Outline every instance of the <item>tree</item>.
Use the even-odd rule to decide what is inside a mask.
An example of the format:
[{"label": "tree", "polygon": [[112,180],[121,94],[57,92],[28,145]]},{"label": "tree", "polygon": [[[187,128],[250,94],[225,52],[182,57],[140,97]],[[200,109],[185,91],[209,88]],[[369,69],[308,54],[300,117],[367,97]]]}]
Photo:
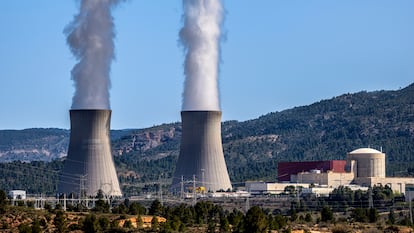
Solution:
[{"label": "tree", "polygon": [[368,217],[368,209],[364,208],[357,208],[353,210],[352,209],[351,217],[355,220],[353,221],[360,222],[368,222],[369,218]]},{"label": "tree", "polygon": [[56,228],[56,232],[61,233],[65,232],[66,230],[66,217],[63,211],[62,210],[58,210],[54,219],[53,220],[54,225]]},{"label": "tree", "polygon": [[242,212],[238,210],[234,209],[232,213],[230,213],[229,218],[229,222],[233,227],[233,232],[244,232],[243,226],[244,228],[243,220],[244,222],[244,216]]},{"label": "tree", "polygon": [[214,209],[214,205],[212,202],[208,201],[204,201],[200,202],[197,202],[194,208],[196,221],[197,224],[202,224],[207,223],[209,215],[214,215],[216,214],[216,210],[212,210]]},{"label": "tree", "polygon": [[149,209],[149,214],[152,215],[156,215],[160,216],[162,214],[163,210],[163,208],[160,201],[158,200],[154,200],[151,205]]},{"label": "tree", "polygon": [[327,206],[324,206],[321,211],[321,221],[325,222],[333,220],[333,213],[331,208]]},{"label": "tree", "polygon": [[108,203],[102,199],[99,199],[95,204],[95,208],[93,210],[97,212],[105,213],[109,213],[110,211],[110,207]]},{"label": "tree", "polygon": [[22,223],[24,224],[20,224],[18,227],[19,233],[32,233],[31,227],[26,223]]},{"label": "tree", "polygon": [[131,215],[142,215],[146,214],[146,208],[141,205],[138,203],[136,202],[131,203],[133,204],[129,204],[128,213]]},{"label": "tree", "polygon": [[373,208],[370,208],[369,211],[369,221],[370,223],[374,223],[378,220],[379,216],[377,209]]},{"label": "tree", "polygon": [[34,233],[41,233],[42,231],[40,226],[40,222],[37,218],[33,220],[31,228],[31,232]]},{"label": "tree", "polygon": [[108,218],[103,216],[102,216],[98,219],[98,223],[101,230],[105,231],[109,229],[110,227],[110,222]]},{"label": "tree", "polygon": [[295,186],[291,185],[287,186],[284,188],[284,193],[291,195],[292,195],[296,194],[296,190]]},{"label": "tree", "polygon": [[6,193],[2,190],[0,190],[0,214],[1,214],[5,213],[6,209],[7,201],[7,197]]},{"label": "tree", "polygon": [[396,219],[395,218],[395,214],[393,209],[391,209],[388,215],[388,220],[391,225],[394,224]]},{"label": "tree", "polygon": [[287,224],[287,218],[281,215],[282,214],[278,214],[273,217],[273,221],[272,221],[274,225],[276,231],[277,230],[278,230],[285,227]]},{"label": "tree", "polygon": [[98,221],[95,214],[88,214],[83,221],[82,226],[82,230],[86,233],[94,233],[98,232],[100,228],[99,225]]},{"label": "tree", "polygon": [[168,220],[170,228],[174,231],[178,231],[179,230],[181,225],[182,225],[182,223],[178,216],[174,216],[176,215],[172,216],[172,218]]},{"label": "tree", "polygon": [[151,227],[153,231],[157,231],[159,228],[159,222],[157,216],[153,216],[152,220],[151,221]]},{"label": "tree", "polygon": [[138,215],[137,218],[137,226],[138,228],[142,228],[144,223],[142,218],[141,215]]},{"label": "tree", "polygon": [[230,232],[231,228],[230,230],[230,225],[227,217],[223,215],[223,216],[220,217],[220,233],[226,233]]},{"label": "tree", "polygon": [[216,229],[216,223],[213,221],[208,221],[207,229],[207,233],[214,233]]},{"label": "tree", "polygon": [[307,222],[312,222],[313,221],[312,217],[310,213],[306,213],[304,221],[305,220]]},{"label": "tree", "polygon": [[254,233],[263,233],[267,232],[268,227],[266,215],[264,213],[259,207],[255,206],[251,207],[246,214],[245,219],[244,226],[245,232]]},{"label": "tree", "polygon": [[126,228],[132,228],[132,224],[131,219],[130,221],[129,219],[125,221],[123,227]]}]

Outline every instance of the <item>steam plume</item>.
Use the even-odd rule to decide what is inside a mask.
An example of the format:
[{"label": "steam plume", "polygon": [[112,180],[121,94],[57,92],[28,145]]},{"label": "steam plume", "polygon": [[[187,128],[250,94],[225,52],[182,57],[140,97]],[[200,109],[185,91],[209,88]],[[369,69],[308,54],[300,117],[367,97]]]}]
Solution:
[{"label": "steam plume", "polygon": [[184,24],[180,32],[180,40],[184,47],[186,54],[184,67],[185,79],[182,111],[194,110],[220,110],[218,87],[218,66],[220,54],[220,46],[221,32],[220,28],[223,20],[223,7],[220,0],[183,0],[184,16],[183,14]]},{"label": "steam plume", "polygon": [[110,80],[109,75],[111,62],[114,57],[114,25],[111,13],[112,6],[116,5],[121,0],[81,0],[79,14],[75,16],[73,21],[66,27],[64,32],[67,36],[67,42],[70,47],[71,51],[79,62],[72,69],[71,74],[75,87],[75,92],[72,104],[72,109],[110,109],[109,96]]}]

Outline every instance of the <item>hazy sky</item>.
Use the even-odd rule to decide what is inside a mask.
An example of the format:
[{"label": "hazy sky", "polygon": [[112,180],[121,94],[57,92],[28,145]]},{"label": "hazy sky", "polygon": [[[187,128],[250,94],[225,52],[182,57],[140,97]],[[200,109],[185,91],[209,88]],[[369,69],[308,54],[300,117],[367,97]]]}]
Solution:
[{"label": "hazy sky", "polygon": [[[323,0],[257,0],[225,0],[226,17],[224,22],[225,40],[222,45],[219,83],[223,120],[248,120],[267,113],[304,105],[343,94],[367,90],[398,89],[414,82],[414,0],[345,0],[341,1]],[[40,127],[70,128],[69,117],[74,89],[69,73],[76,62],[67,45],[63,30],[70,23],[77,12],[77,1],[38,0],[34,1],[2,1],[0,12],[0,129],[18,129]],[[115,45],[116,59],[112,65],[111,77],[112,83],[111,93],[112,129],[141,128],[180,120],[184,76],[183,71],[183,51],[178,41],[178,32],[182,25],[182,6],[180,0],[128,0],[114,10],[116,33]]]}]

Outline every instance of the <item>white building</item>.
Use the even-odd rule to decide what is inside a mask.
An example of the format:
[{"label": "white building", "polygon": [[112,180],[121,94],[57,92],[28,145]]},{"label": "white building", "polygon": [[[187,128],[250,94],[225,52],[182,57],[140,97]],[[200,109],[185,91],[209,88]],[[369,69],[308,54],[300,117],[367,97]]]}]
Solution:
[{"label": "white building", "polygon": [[252,195],[281,194],[287,186],[303,187],[301,193],[312,193],[321,196],[326,196],[340,186],[345,186],[351,188],[351,190],[368,190],[368,187],[379,186],[377,185],[388,186],[395,192],[405,194],[408,190],[412,198],[414,198],[414,177],[386,177],[386,172],[385,153],[371,148],[360,148],[348,153],[345,172],[326,171],[324,172],[314,169],[306,171],[305,169],[297,174],[291,174],[290,179],[290,183],[282,183],[252,182],[246,182],[246,191],[250,192]]},{"label": "white building", "polygon": [[287,186],[302,187],[309,187],[309,183],[271,183],[260,181],[247,181],[245,185],[246,187],[246,191],[252,194],[253,195],[265,195],[269,194],[273,195],[282,194]]},{"label": "white building", "polygon": [[12,190],[10,191],[9,191],[8,195],[10,199],[17,200],[22,200],[26,199],[26,191],[22,190]]},{"label": "white building", "polygon": [[347,186],[351,184],[355,184],[359,186],[368,187],[372,187],[376,185],[389,186],[395,193],[405,193],[406,189],[406,185],[414,184],[414,178],[410,177],[386,177],[386,172],[385,153],[371,148],[360,148],[348,153],[347,156],[347,172],[343,173],[330,171],[324,172],[319,172],[315,170],[300,172],[294,175],[291,175],[290,179],[291,183],[307,183],[317,185],[327,186],[330,188],[336,188],[340,186]]}]

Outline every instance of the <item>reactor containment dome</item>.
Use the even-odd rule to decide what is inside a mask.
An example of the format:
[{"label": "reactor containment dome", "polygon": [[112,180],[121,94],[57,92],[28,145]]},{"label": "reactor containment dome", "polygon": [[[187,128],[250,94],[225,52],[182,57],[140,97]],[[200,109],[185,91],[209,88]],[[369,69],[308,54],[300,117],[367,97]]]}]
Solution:
[{"label": "reactor containment dome", "polygon": [[356,168],[354,169],[356,172],[355,177],[377,177],[381,178],[385,177],[386,173],[385,162],[385,154],[377,150],[369,148],[360,148],[348,153],[347,158],[348,161],[355,161]]}]

